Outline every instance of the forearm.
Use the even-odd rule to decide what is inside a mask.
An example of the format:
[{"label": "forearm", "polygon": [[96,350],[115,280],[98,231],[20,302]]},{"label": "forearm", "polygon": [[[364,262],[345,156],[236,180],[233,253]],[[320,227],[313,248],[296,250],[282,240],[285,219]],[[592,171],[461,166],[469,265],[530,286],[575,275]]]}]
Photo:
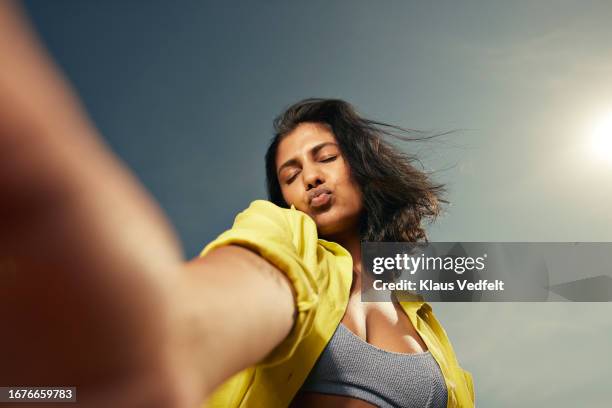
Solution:
[{"label": "forearm", "polygon": [[231,245],[216,249],[203,258],[197,258],[188,263],[183,273],[178,327],[186,344],[182,349],[191,350],[190,356],[198,372],[203,373],[207,387],[211,390],[232,375],[245,368],[260,361],[286,337],[294,324],[295,302],[291,284],[285,275],[264,259],[249,250]]}]

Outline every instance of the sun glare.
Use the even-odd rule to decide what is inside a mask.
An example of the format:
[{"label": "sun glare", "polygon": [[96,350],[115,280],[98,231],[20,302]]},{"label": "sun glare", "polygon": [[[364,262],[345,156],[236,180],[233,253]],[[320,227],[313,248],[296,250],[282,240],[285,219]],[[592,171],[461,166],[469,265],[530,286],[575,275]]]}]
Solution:
[{"label": "sun glare", "polygon": [[599,122],[595,124],[592,135],[591,144],[591,148],[594,154],[601,159],[612,162],[612,113],[609,113],[606,117],[602,118]]}]

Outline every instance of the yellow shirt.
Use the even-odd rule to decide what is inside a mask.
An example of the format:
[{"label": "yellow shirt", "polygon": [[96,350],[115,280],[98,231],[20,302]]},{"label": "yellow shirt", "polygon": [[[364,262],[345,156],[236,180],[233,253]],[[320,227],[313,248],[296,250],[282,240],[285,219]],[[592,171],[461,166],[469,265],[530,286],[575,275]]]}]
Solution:
[{"label": "yellow shirt", "polygon": [[[351,254],[339,244],[318,238],[315,221],[306,214],[293,208],[286,209],[264,200],[256,200],[235,218],[233,226],[204,248],[199,256],[203,256],[215,248],[231,244],[243,246],[255,251],[286,274],[295,288],[298,315],[290,333],[263,361],[236,374],[219,386],[203,406],[208,408],[259,407],[287,407],[305,380],[339,324],[347,308],[353,273]],[[429,304],[423,301],[409,301],[400,304],[439,365],[444,376],[448,392],[448,407],[474,407],[474,394],[471,374],[460,367],[446,333],[435,317]]]}]

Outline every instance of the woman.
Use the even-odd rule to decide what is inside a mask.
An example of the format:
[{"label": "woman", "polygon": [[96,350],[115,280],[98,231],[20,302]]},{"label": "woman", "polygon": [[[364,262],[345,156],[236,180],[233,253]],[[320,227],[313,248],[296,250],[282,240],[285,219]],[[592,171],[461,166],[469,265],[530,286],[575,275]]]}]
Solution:
[{"label": "woman", "polygon": [[[290,404],[342,319],[348,329],[376,345],[407,354],[429,349],[440,365],[449,388],[449,406],[468,406],[466,386],[443,334],[424,302],[401,304],[409,320],[396,308],[362,306],[355,302],[352,264],[359,265],[351,232],[360,209],[387,203],[368,200],[367,188],[355,189],[345,178],[349,167],[338,167],[334,179],[320,169],[317,161],[281,141],[278,150],[279,170],[297,172],[295,181],[278,189],[296,209],[284,209],[272,203],[257,201],[236,219],[234,227],[208,246],[205,255],[186,262],[176,235],[156,203],[122,163],[107,149],[70,89],[33,34],[17,4],[0,1],[0,56],[0,107],[0,319],[6,328],[0,337],[2,356],[0,384],[19,386],[69,385],[76,387],[76,405],[82,407],[195,407],[212,395],[210,406],[244,405],[274,407]],[[382,239],[380,226],[388,225],[393,235],[393,224],[369,218],[366,238]],[[332,159],[329,145],[317,153],[327,153],[330,166],[341,164],[340,156]],[[321,224],[321,233],[347,246],[317,238],[317,223]],[[302,181],[314,179],[315,191]],[[410,214],[400,216],[415,225]],[[364,201],[350,201],[361,193]]]},{"label": "woman", "polygon": [[290,335],[263,360],[235,376],[218,389],[209,402],[209,406],[274,406],[337,407],[439,407],[472,406],[474,397],[470,375],[459,367],[447,337],[426,302],[397,302],[361,303],[361,241],[418,241],[426,238],[420,221],[438,214],[442,186],[431,184],[426,175],[410,165],[410,158],[399,153],[382,140],[383,125],[360,117],[349,104],[341,100],[307,99],[293,105],[275,120],[275,135],[266,155],[267,183],[270,201],[256,201],[237,217],[233,227],[207,246],[202,253],[204,257],[213,249],[232,244],[248,248],[287,274],[294,285],[298,315]]}]

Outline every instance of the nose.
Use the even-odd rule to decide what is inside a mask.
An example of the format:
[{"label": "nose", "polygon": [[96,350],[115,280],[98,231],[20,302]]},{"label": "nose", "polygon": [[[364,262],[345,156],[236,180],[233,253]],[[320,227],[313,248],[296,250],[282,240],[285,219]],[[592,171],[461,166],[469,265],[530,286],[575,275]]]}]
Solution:
[{"label": "nose", "polygon": [[304,166],[302,170],[303,182],[305,187],[307,191],[320,185],[325,182],[324,176],[320,170],[317,165],[311,165],[309,166]]}]

